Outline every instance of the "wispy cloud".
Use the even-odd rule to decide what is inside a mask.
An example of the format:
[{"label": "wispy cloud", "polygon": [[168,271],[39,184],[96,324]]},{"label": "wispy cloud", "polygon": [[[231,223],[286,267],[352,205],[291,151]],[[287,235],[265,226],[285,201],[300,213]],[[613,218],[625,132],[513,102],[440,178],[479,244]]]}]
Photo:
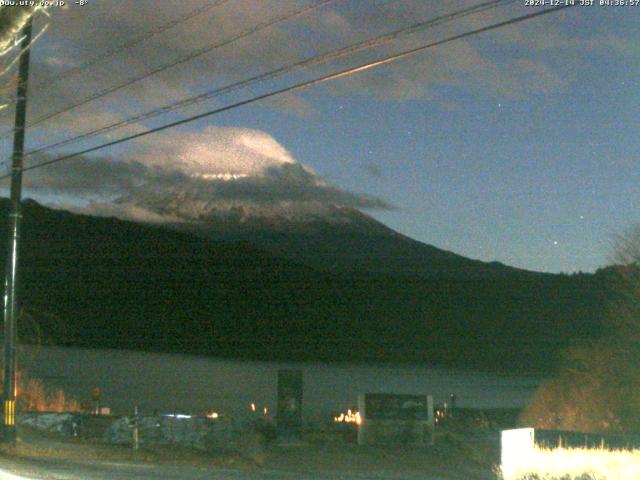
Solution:
[{"label": "wispy cloud", "polygon": [[[399,62],[341,79],[320,90],[323,96],[362,95],[378,100],[401,101],[425,100],[446,102],[446,96],[435,90],[449,88],[498,97],[521,97],[530,94],[562,92],[571,87],[576,66],[594,53],[629,56],[637,49],[623,33],[606,35],[585,29],[576,12],[567,12],[439,46]],[[335,2],[288,22],[274,26],[140,82],[46,122],[42,127],[48,138],[62,138],[81,133],[281,66],[450,12],[461,10],[460,1],[425,2],[420,0],[403,0],[392,2],[371,1],[365,9],[361,2]],[[127,50],[127,54],[108,59],[74,77],[48,85],[39,91],[31,90],[28,115],[31,120],[71,105],[93,93],[138,76],[234,35],[252,25],[310,4],[310,0],[244,0],[224,4]],[[205,4],[204,0],[184,0],[172,3],[172,8],[157,9],[157,0],[137,0],[135,9],[128,0],[95,3],[89,16],[80,8],[53,10],[47,33],[34,51],[31,85],[53,77],[72,65],[81,65],[96,54],[120,44],[163,23],[176,19]],[[350,65],[497,22],[522,13],[522,6],[515,2],[508,8],[497,8],[422,32],[400,37],[387,45],[298,73],[296,78],[324,73],[340,66]],[[316,115],[315,98],[292,94],[263,103],[268,106],[311,119]],[[11,128],[11,115],[0,116],[0,128]],[[141,130],[142,124],[135,124],[117,135]],[[552,62],[547,54],[552,48],[554,53]]]},{"label": "wispy cloud", "polygon": [[172,137],[146,147],[142,152],[127,160],[116,160],[108,158],[82,158],[32,171],[25,179],[26,189],[35,193],[72,195],[90,202],[92,211],[107,214],[152,218],[181,219],[187,221],[206,220],[208,216],[235,209],[240,209],[262,215],[274,214],[292,208],[299,212],[316,211],[336,206],[364,209],[393,209],[388,202],[374,196],[346,191],[328,184],[309,167],[295,160],[287,150],[268,134],[252,129],[210,127],[201,132]]}]

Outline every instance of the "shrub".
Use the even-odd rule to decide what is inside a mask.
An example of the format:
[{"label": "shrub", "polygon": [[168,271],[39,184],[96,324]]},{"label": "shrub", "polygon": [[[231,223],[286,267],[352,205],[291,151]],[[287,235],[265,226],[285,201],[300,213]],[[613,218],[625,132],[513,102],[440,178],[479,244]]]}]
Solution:
[{"label": "shrub", "polygon": [[41,379],[28,377],[22,372],[18,372],[16,379],[17,388],[16,395],[16,407],[17,411],[37,411],[60,412],[79,412],[81,409],[79,402],[72,398],[67,397],[62,389],[49,389]]},{"label": "shrub", "polygon": [[540,387],[533,401],[520,417],[521,423],[539,428],[569,430],[588,432],[640,432],[640,365],[640,226],[617,237],[613,252],[616,264],[598,272],[605,280],[605,289],[609,298],[607,315],[603,318],[603,334],[599,340],[575,346],[566,352],[556,379]]}]

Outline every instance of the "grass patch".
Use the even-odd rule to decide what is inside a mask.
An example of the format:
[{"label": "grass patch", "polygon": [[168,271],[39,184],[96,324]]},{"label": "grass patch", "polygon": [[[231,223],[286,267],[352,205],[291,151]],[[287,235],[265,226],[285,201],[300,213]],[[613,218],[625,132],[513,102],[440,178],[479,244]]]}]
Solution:
[{"label": "grass patch", "polygon": [[576,448],[540,448],[536,447],[527,452],[521,452],[521,456],[514,461],[514,466],[503,472],[503,480],[636,480],[640,479],[640,450],[619,450]]}]

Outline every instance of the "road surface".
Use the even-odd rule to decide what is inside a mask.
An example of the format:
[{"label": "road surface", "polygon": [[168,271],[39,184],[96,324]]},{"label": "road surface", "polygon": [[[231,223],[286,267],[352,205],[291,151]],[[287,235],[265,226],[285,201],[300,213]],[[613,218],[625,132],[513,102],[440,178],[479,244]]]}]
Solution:
[{"label": "road surface", "polygon": [[123,480],[127,479],[146,480],[266,480],[274,479],[293,480],[414,480],[449,480],[457,477],[425,476],[410,476],[381,471],[368,474],[361,472],[347,472],[338,474],[334,472],[322,473],[262,469],[252,470],[195,467],[174,465],[158,465],[127,463],[39,460],[35,462],[19,463],[1,459],[0,480]]}]

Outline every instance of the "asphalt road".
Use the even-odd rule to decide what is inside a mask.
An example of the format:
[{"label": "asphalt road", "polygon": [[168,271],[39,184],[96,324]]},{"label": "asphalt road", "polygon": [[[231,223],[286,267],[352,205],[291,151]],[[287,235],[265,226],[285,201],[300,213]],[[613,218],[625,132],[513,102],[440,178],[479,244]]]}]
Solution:
[{"label": "asphalt road", "polygon": [[335,473],[324,473],[260,469],[256,470],[193,467],[188,466],[103,462],[37,460],[25,463],[1,459],[0,480],[123,480],[127,479],[154,480],[264,480],[273,479],[296,480],[419,480],[449,480],[453,477],[441,477],[409,476],[382,471],[369,473],[355,472]]}]

